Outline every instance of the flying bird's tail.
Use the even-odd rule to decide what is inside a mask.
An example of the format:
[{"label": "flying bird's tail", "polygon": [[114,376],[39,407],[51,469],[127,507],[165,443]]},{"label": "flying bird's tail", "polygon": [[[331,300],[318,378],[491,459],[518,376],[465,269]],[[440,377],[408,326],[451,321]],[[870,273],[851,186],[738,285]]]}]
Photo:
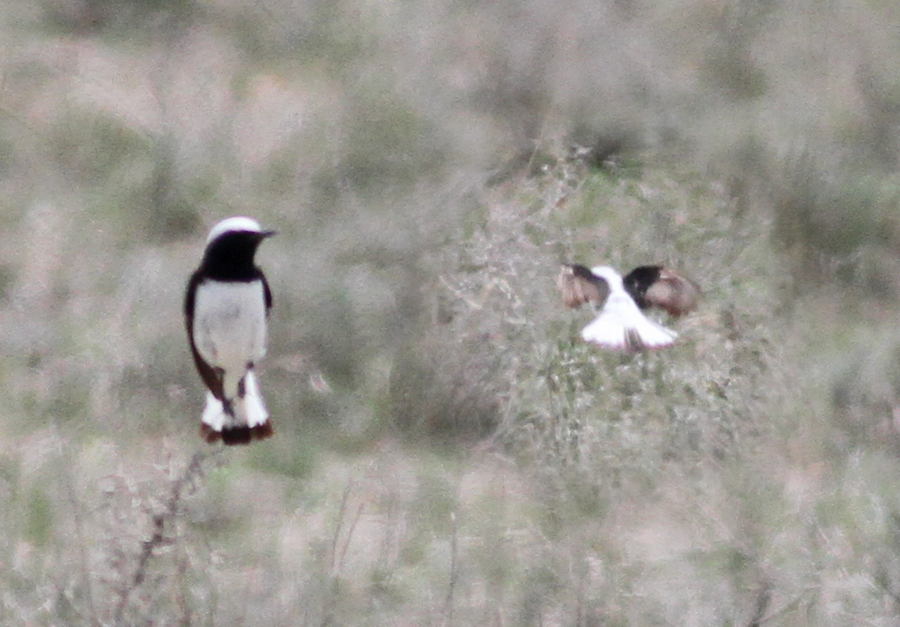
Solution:
[{"label": "flying bird's tail", "polygon": [[248,444],[252,441],[268,438],[273,435],[273,428],[264,402],[259,390],[253,370],[248,370],[243,381],[243,395],[236,398],[226,405],[209,391],[207,395],[207,403],[202,416],[201,435],[207,442],[214,443],[221,439],[225,445]]},{"label": "flying bird's tail", "polygon": [[634,311],[605,310],[590,324],[584,328],[581,335],[583,339],[613,350],[634,351],[661,348],[671,345],[678,337],[677,333],[647,318],[634,307]]}]

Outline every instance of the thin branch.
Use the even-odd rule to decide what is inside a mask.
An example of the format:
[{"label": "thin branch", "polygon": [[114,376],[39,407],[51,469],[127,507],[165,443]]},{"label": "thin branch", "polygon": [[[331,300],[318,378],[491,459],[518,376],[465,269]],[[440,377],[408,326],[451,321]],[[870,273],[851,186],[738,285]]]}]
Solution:
[{"label": "thin branch", "polygon": [[360,502],[348,529],[344,544],[341,550],[337,565],[338,570],[337,574],[343,571],[344,562],[356,528],[365,508],[366,502]]},{"label": "thin branch", "polygon": [[345,539],[341,546],[340,540],[348,513],[350,499],[357,481],[351,476],[344,490],[332,539],[330,562],[330,576],[329,585],[323,607],[322,627],[329,627],[335,623],[335,611],[337,600],[337,587],[343,568],[346,555],[357,525],[362,515],[366,502],[359,503],[346,531]]},{"label": "thin branch", "polygon": [[[63,481],[72,512],[72,516],[77,542],[78,552],[84,589],[85,600],[90,619],[91,627],[99,627],[101,623],[98,617],[94,600],[93,586],[91,577],[90,560],[85,540],[84,525],[81,508],[77,495],[72,473],[65,473]],[[66,458],[66,466],[72,468],[73,464],[62,444],[62,440],[57,438],[57,446],[60,456]]]},{"label": "thin branch", "polygon": [[142,546],[134,573],[131,579],[130,585],[123,589],[115,611],[115,623],[122,625],[124,613],[133,593],[142,585],[146,578],[150,560],[156,548],[170,544],[171,540],[166,535],[167,527],[171,527],[171,523],[176,518],[185,488],[199,476],[203,474],[202,463],[211,454],[203,451],[196,451],[184,471],[172,484],[170,494],[162,513],[157,514],[152,517],[152,532],[150,538],[142,542]]},{"label": "thin branch", "polygon": [[330,572],[333,577],[337,573],[337,566],[338,544],[344,518],[350,495],[354,485],[354,480],[351,476],[343,492],[341,503],[339,509],[331,544],[330,561]]},{"label": "thin branch", "polygon": [[764,582],[757,593],[754,608],[753,615],[748,627],[760,627],[766,619],[766,615],[771,601],[772,585],[768,582]]},{"label": "thin branch", "polygon": [[458,530],[457,517],[455,512],[450,513],[452,529],[451,533],[450,570],[447,595],[445,600],[444,611],[444,620],[443,625],[446,627],[453,624],[454,601],[456,584],[458,579]]}]

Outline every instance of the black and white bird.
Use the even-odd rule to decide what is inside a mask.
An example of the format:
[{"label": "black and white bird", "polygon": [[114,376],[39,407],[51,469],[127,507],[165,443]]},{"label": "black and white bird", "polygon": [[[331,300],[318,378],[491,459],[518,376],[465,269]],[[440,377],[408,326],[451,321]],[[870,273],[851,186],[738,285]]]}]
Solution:
[{"label": "black and white bird", "polygon": [[693,312],[697,307],[701,294],[699,286],[691,280],[679,274],[667,267],[659,265],[637,267],[624,277],[623,281],[625,289],[632,297],[641,309],[645,309],[654,307],[665,310],[670,316],[677,318]]},{"label": "black and white bird", "polygon": [[695,308],[700,294],[699,288],[691,281],[662,266],[643,266],[636,268],[623,278],[615,269],[602,265],[591,269],[581,265],[563,265],[557,280],[557,286],[567,306],[574,309],[589,302],[599,313],[597,318],[582,330],[581,336],[585,340],[613,350],[636,351],[670,346],[678,338],[677,333],[646,317],[641,310],[650,307],[659,307],[675,317],[687,314]]},{"label": "black and white bird", "polygon": [[208,390],[201,426],[201,436],[212,444],[221,439],[225,445],[243,444],[272,436],[273,430],[254,372],[254,366],[266,353],[267,318],[272,305],[272,296],[264,274],[255,264],[254,257],[260,243],[275,232],[262,230],[258,222],[250,217],[236,216],[220,221],[209,232],[202,262],[189,280],[184,305],[185,321],[191,349],[197,369]]}]

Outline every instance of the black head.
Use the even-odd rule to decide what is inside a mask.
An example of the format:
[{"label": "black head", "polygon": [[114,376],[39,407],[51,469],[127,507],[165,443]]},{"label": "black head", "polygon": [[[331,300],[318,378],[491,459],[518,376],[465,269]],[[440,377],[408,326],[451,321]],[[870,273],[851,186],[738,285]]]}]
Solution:
[{"label": "black head", "polygon": [[272,231],[263,231],[255,220],[243,217],[236,217],[224,220],[216,225],[210,232],[201,267],[202,273],[209,278],[227,281],[251,280],[258,277],[259,271],[254,262],[255,254],[260,242],[276,233]]}]

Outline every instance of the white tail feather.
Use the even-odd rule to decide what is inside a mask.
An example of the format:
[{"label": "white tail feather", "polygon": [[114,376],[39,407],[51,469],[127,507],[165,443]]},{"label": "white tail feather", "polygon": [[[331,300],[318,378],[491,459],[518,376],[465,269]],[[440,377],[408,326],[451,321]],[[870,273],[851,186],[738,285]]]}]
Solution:
[{"label": "white tail feather", "polygon": [[248,371],[245,376],[244,384],[245,394],[243,398],[236,399],[232,402],[233,416],[227,414],[222,403],[211,392],[207,392],[207,402],[202,417],[202,423],[209,426],[212,431],[220,432],[228,428],[243,426],[254,427],[262,425],[268,420],[269,415],[259,389],[253,371]]},{"label": "white tail feather", "polygon": [[581,331],[583,339],[614,350],[635,350],[659,348],[672,345],[677,337],[677,333],[647,318],[627,295],[628,294],[611,294],[597,318]]},{"label": "white tail feather", "polygon": [[230,426],[232,420],[225,412],[222,404],[211,392],[207,392],[207,402],[202,417],[202,423],[209,426],[212,431],[217,432],[221,432],[226,425]]},{"label": "white tail feather", "polygon": [[252,427],[258,426],[264,424],[268,419],[269,415],[263,399],[259,390],[253,370],[247,372],[245,379],[245,395],[242,404],[247,426]]}]

